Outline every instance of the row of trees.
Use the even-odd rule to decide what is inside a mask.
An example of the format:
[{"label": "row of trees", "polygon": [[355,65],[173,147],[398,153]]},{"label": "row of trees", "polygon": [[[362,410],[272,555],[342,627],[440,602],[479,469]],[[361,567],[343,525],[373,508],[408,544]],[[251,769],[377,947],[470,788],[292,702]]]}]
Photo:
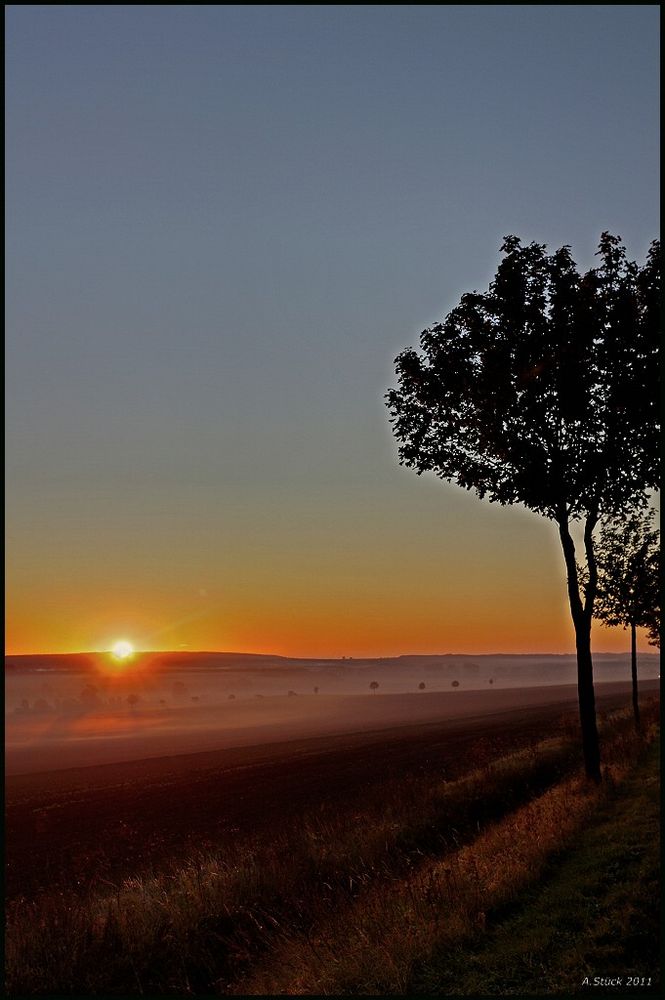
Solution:
[{"label": "row of trees", "polygon": [[[487,291],[466,293],[444,321],[427,328],[420,337],[420,351],[409,348],[396,358],[397,386],[386,393],[392,427],[399,444],[399,462],[421,474],[427,471],[501,505],[518,503],[556,523],[567,573],[567,590],[576,643],[579,708],[585,766],[589,778],[601,780],[591,647],[591,624],[596,610],[605,613],[603,591],[599,592],[598,529],[604,519],[621,532],[648,507],[648,493],[659,488],[659,352],[660,247],[654,240],[642,267],[628,260],[621,239],[603,232],[598,249],[599,265],[581,275],[566,245],[550,255],[542,244],[523,245],[517,236],[507,236],[502,247],[503,258]],[[580,524],[583,563],[578,564],[573,525]]]},{"label": "row of trees", "polygon": [[[380,685],[377,681],[372,681],[369,685],[370,690],[375,694],[378,689]],[[426,688],[425,682],[420,682],[418,685],[418,690],[423,692]],[[456,688],[460,686],[460,682],[457,680],[453,680],[451,684],[452,688]],[[493,679],[490,679],[488,683],[493,684]]]}]

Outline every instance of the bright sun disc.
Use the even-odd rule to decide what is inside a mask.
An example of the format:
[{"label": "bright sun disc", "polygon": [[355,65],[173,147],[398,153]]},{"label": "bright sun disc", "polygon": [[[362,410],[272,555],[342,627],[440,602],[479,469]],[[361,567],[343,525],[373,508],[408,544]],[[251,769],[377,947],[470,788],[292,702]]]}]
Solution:
[{"label": "bright sun disc", "polygon": [[114,657],[119,660],[125,660],[131,657],[134,652],[134,648],[132,644],[125,640],[120,640],[113,645],[111,652]]}]

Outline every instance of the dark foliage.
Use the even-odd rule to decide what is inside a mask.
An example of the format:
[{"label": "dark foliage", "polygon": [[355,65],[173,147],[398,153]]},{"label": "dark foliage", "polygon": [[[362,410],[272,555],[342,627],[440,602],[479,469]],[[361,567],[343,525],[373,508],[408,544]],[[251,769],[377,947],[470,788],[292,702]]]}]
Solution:
[{"label": "dark foliage", "polygon": [[598,594],[594,612],[596,617],[611,626],[648,628],[651,644],[658,645],[658,626],[660,615],[660,558],[659,531],[653,527],[654,510],[643,512],[635,509],[626,518],[610,518],[603,525],[597,548],[598,576]]},{"label": "dark foliage", "polygon": [[600,266],[580,276],[566,246],[548,256],[543,245],[522,246],[517,236],[508,237],[503,245],[504,258],[487,293],[467,293],[444,321],[422,332],[420,353],[408,348],[395,360],[399,386],[387,393],[401,463],[421,473],[427,471],[503,504],[520,503],[553,519],[584,517],[594,508],[618,512],[646,488],[658,485],[658,433],[659,243],[653,242],[643,269],[627,261],[622,241],[605,233],[600,241]]},{"label": "dark foliage", "polygon": [[635,722],[638,729],[640,724],[637,683],[637,655],[636,632],[637,627],[647,628],[651,645],[660,645],[660,558],[659,533],[653,526],[654,512],[635,509],[622,518],[616,517],[607,520],[603,526],[597,547],[598,579],[598,593],[594,611],[596,617],[611,626],[622,626],[631,630],[631,668]]}]

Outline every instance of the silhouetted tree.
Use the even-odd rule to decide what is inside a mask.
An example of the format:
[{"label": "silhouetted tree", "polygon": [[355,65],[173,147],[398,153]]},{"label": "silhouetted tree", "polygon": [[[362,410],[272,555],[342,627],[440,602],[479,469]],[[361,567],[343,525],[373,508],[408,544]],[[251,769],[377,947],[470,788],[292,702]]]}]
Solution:
[{"label": "silhouetted tree", "polygon": [[657,611],[655,609],[647,625],[647,633],[649,644],[658,648],[661,646],[661,625],[660,608]]},{"label": "silhouetted tree", "polygon": [[420,682],[418,686],[418,687],[420,691],[424,691],[426,689],[426,685],[425,682]]},{"label": "silhouetted tree", "polygon": [[[622,241],[605,232],[600,238],[599,266],[580,275],[566,246],[549,255],[542,244],[523,246],[517,236],[506,237],[502,249],[504,256],[487,292],[465,294],[444,321],[421,333],[421,353],[409,348],[395,360],[399,386],[386,394],[394,433],[400,443],[399,462],[421,473],[428,471],[502,505],[519,503],[557,523],[566,566],[568,596],[576,640],[579,706],[586,773],[600,781],[600,757],[596,719],[590,635],[598,578],[593,534],[600,516],[624,511],[647,489],[658,487],[658,366],[660,270],[658,242],[652,243],[643,268],[627,261]],[[584,585],[579,578],[571,524],[581,521],[588,574]]]},{"label": "silhouetted tree", "polygon": [[492,678],[489,679],[489,684],[492,685],[494,684],[494,679]]},{"label": "silhouetted tree", "polygon": [[235,700],[235,694],[231,693],[228,696],[228,700]]},{"label": "silhouetted tree", "polygon": [[319,693],[319,687],[317,686],[316,685],[313,689],[314,693],[317,694]]},{"label": "silhouetted tree", "polygon": [[652,635],[660,614],[660,578],[659,533],[653,526],[654,513],[652,509],[644,513],[638,509],[633,511],[626,517],[609,519],[603,524],[596,552],[598,568],[598,593],[594,611],[594,616],[609,625],[630,628],[631,638],[631,661],[632,697],[636,729],[640,723],[638,699],[636,628],[646,627]]},{"label": "silhouetted tree", "polygon": [[132,712],[135,708],[136,704],[140,701],[140,697],[135,693],[130,693],[127,697],[126,701],[132,710]]},{"label": "silhouetted tree", "polygon": [[379,683],[375,681],[371,681],[369,685],[370,689],[373,691],[374,695],[379,687]]},{"label": "silhouetted tree", "polygon": [[452,687],[455,688],[459,687],[460,682],[457,680],[453,680],[451,684]]}]

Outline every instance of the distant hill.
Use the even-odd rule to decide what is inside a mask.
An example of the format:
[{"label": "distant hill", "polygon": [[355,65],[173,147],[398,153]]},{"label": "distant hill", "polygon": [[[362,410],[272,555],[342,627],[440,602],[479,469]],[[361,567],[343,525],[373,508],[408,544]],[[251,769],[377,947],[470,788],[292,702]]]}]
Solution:
[{"label": "distant hill", "polygon": [[[575,654],[519,654],[503,653],[481,654],[403,654],[394,657],[298,658],[269,654],[258,654],[239,652],[179,651],[137,653],[132,662],[134,671],[146,669],[161,671],[240,670],[244,672],[273,671],[331,670],[336,673],[354,673],[370,669],[380,669],[398,673],[409,671],[446,672],[453,670],[473,674],[490,670],[509,673],[528,671],[548,673],[575,665]],[[63,654],[11,655],[5,657],[6,672],[85,672],[97,669],[100,664],[108,661],[109,654],[104,652]],[[628,653],[601,653],[594,653],[594,663],[598,668],[609,669],[623,666],[627,661]],[[659,653],[639,653],[640,662],[654,664],[659,663]]]}]

